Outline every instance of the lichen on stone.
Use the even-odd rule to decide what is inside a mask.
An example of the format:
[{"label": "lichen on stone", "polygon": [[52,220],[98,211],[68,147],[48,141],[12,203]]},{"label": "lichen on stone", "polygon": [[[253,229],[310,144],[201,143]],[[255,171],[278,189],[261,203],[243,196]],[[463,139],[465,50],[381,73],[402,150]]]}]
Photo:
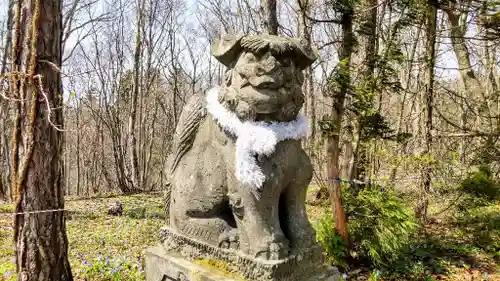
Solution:
[{"label": "lichen on stone", "polygon": [[209,259],[197,259],[192,262],[194,263],[202,266],[211,268],[216,270],[220,273],[228,277],[235,279],[235,281],[250,281],[250,280],[243,278],[243,276],[235,271],[230,269],[230,266],[225,262],[221,260]]}]

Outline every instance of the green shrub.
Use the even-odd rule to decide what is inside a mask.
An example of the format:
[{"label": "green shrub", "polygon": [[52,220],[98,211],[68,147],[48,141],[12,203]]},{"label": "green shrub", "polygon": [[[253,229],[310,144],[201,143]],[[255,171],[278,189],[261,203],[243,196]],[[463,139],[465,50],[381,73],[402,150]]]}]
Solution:
[{"label": "green shrub", "polygon": [[491,254],[496,258],[500,258],[500,204],[492,204],[487,206],[475,207],[474,208],[470,207],[466,211],[462,211],[456,219],[456,226],[463,228],[463,232],[462,235],[469,235],[474,243],[471,247],[478,247]]},{"label": "green shrub", "polygon": [[152,219],[165,219],[165,213],[163,207],[164,206],[154,206],[156,207],[151,207],[146,210],[146,217]]},{"label": "green shrub", "polygon": [[[374,186],[362,186],[355,192],[343,187],[343,203],[348,219],[349,243],[349,255],[361,262],[366,262],[375,266],[385,265],[398,258],[399,253],[410,241],[418,226],[415,220],[412,210],[390,192],[382,191],[380,187]],[[325,250],[327,256],[336,264],[343,266],[342,262],[345,258],[348,252],[339,235],[333,231],[333,221],[330,215],[319,220],[315,225],[318,240]]]},{"label": "green shrub", "polygon": [[146,218],[146,208],[144,207],[137,207],[133,208],[127,209],[125,211],[125,214],[131,218],[136,219],[142,219]]},{"label": "green shrub", "polygon": [[317,240],[324,249],[327,260],[336,266],[340,266],[347,269],[347,265],[345,261],[348,251],[347,247],[342,238],[338,233],[334,231],[332,215],[328,215],[318,219],[314,226],[316,230],[316,234]]},{"label": "green shrub", "polygon": [[346,213],[349,221],[348,228],[350,235],[350,242],[354,251],[358,252],[360,256],[367,256],[373,265],[383,265],[397,258],[398,252],[406,246],[412,235],[417,229],[418,225],[415,220],[412,209],[407,206],[393,194],[388,191],[382,191],[379,186],[364,186],[356,195],[349,192],[344,192],[344,198]]},{"label": "green shrub", "polygon": [[486,165],[482,165],[478,167],[477,171],[472,172],[469,177],[462,181],[460,186],[461,190],[465,192],[474,198],[483,199],[483,200],[492,201],[499,199],[500,195],[500,184],[495,181],[492,177],[492,173],[490,167]]},{"label": "green shrub", "polygon": [[368,278],[368,281],[376,281],[381,280],[382,276],[381,278],[381,272],[378,270],[376,270],[372,272]]},{"label": "green shrub", "polygon": [[112,259],[108,257],[100,256],[97,261],[93,263],[85,261],[82,261],[83,267],[81,272],[81,276],[87,278],[84,280],[116,281],[133,281],[144,280],[144,273],[142,270],[142,265],[133,264],[117,259]]},{"label": "green shrub", "polygon": [[423,278],[427,273],[442,274],[446,274],[450,273],[451,261],[446,255],[453,255],[449,250],[447,245],[440,245],[445,242],[439,240],[435,240],[423,234],[421,234],[408,245],[400,251],[399,258],[384,268],[384,274],[385,280],[401,280],[403,276],[408,277],[412,276],[411,280],[422,280],[414,278]]},{"label": "green shrub", "polygon": [[153,207],[141,207],[125,208],[124,213],[127,216],[134,219],[165,219],[165,214],[162,207],[158,207],[157,206]]}]

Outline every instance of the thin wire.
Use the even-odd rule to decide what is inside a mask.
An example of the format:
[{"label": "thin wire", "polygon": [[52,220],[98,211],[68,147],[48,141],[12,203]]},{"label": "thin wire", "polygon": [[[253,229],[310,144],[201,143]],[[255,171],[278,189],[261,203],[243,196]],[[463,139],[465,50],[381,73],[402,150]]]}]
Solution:
[{"label": "thin wire", "polygon": [[[12,213],[6,212],[0,212],[0,215],[15,215],[34,214],[41,213],[60,212],[64,211],[73,212],[79,212],[78,210],[62,209],[50,209],[48,210],[29,211],[25,212],[16,212]],[[162,198],[161,198],[157,201],[144,198],[139,199],[143,202],[145,201],[158,204],[158,203],[162,203]],[[89,212],[87,213],[91,213],[93,212]],[[137,205],[132,205],[135,206]]]},{"label": "thin wire", "polygon": [[[76,210],[62,209],[51,209],[47,210],[31,211],[24,212],[6,213],[8,212],[0,213],[0,215],[15,215],[34,214],[42,213],[59,212],[65,211],[72,212]],[[327,179],[326,182],[332,182],[336,181],[341,182],[345,182],[357,184],[371,184],[371,183],[383,181],[384,180],[371,180],[363,181],[356,179],[351,180],[339,178],[333,178],[331,179]],[[149,200],[144,198],[140,199],[143,201],[147,201],[153,203],[162,203],[160,200],[160,202],[153,200]],[[407,181],[416,179],[420,179],[417,177],[413,178],[407,178],[396,181]]]},{"label": "thin wire", "polygon": [[[359,184],[368,184],[378,182],[383,182],[389,180],[389,179],[383,180],[385,179],[369,179],[365,181],[357,179],[349,180],[350,179],[345,179],[338,177],[340,178],[336,178],[326,179],[325,182],[345,182]],[[411,178],[396,179],[393,181],[397,181],[399,182],[403,181],[403,182],[407,181],[411,181],[420,179],[420,177],[409,177]],[[444,177],[435,177],[433,178],[441,179]]]},{"label": "thin wire", "polygon": [[6,213],[0,213],[0,215],[16,215],[33,214],[42,213],[57,212],[66,211],[70,211],[72,210],[64,209],[48,209],[50,210],[46,210],[30,211],[24,212]]}]

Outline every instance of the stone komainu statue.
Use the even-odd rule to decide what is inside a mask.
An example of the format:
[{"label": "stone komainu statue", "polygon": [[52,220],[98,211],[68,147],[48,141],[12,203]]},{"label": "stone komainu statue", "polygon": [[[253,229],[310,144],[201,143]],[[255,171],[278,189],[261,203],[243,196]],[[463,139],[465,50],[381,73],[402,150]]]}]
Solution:
[{"label": "stone komainu statue", "polygon": [[175,134],[174,152],[170,159],[171,183],[167,191],[166,206],[171,228],[181,235],[221,248],[232,248],[252,257],[270,260],[283,259],[291,253],[315,245],[315,233],[308,220],[305,209],[306,190],[312,176],[312,167],[309,158],[301,147],[300,141],[307,133],[308,121],[299,113],[304,101],[301,89],[303,81],[302,70],[316,61],[316,53],[306,47],[297,39],[268,35],[233,35],[224,37],[212,46],[212,54],[229,69],[226,74],[224,85],[211,89],[204,95],[194,95],[183,108]]}]

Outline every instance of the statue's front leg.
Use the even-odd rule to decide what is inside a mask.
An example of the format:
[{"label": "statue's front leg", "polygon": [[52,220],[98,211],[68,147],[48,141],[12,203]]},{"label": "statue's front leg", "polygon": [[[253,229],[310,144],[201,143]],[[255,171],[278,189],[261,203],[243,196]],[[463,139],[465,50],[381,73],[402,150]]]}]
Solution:
[{"label": "statue's front leg", "polygon": [[280,191],[273,179],[271,179],[263,185],[260,199],[256,198],[249,187],[234,180],[230,190],[229,198],[231,207],[237,224],[239,235],[239,244],[240,248],[243,252],[256,258],[260,258],[268,260],[275,260],[285,258],[288,254],[288,241],[282,231],[280,226],[279,217],[279,204]]},{"label": "statue's front leg", "polygon": [[173,175],[174,183],[172,186],[172,197],[170,201],[170,217],[171,227],[181,234],[191,237],[215,246],[220,246],[220,236],[231,231],[235,226],[234,220],[228,207],[226,177],[226,173],[222,157],[218,152],[210,146],[205,148],[203,147],[198,151],[194,150],[187,153],[180,163],[178,168]]},{"label": "statue's front leg", "polygon": [[293,175],[288,175],[293,178],[293,179],[283,192],[282,203],[282,210],[281,219],[283,223],[282,227],[287,236],[290,240],[291,247],[295,249],[301,249],[311,247],[315,242],[315,232],[308,218],[305,205],[307,189],[312,177],[313,169],[309,158],[301,148],[298,153],[299,161],[298,160],[299,165]]}]

